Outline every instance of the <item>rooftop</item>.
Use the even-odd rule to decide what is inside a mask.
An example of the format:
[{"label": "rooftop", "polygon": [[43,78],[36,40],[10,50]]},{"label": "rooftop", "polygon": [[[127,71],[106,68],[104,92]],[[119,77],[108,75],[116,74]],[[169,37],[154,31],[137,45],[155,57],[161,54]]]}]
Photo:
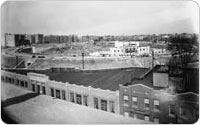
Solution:
[{"label": "rooftop", "polygon": [[[153,73],[156,72],[163,73],[167,73],[168,69],[169,68],[163,65],[157,65],[152,69],[154,70],[150,69],[150,70],[139,77],[132,77],[132,81],[130,83],[130,81],[122,85],[127,86],[132,85],[141,84],[145,85],[154,89],[163,89],[166,87],[162,88],[164,87],[157,87],[153,85]],[[179,93],[190,92],[199,93],[199,71],[198,69],[194,69],[190,68],[191,69],[186,69],[185,73],[181,77],[184,77],[183,78],[183,79],[184,90],[180,91],[177,90],[176,92]],[[174,75],[168,75],[171,77],[176,77],[178,76],[177,75],[172,74]],[[184,81],[187,80],[186,84]],[[187,76],[186,80],[185,77],[185,76]],[[180,76],[178,74],[179,78]]]},{"label": "rooftop", "polygon": [[145,85],[149,87],[153,87],[151,88],[155,87],[153,85],[153,70],[151,70],[153,69],[149,70],[149,72],[145,72],[147,73],[142,77],[137,77],[133,78],[131,82],[125,83],[124,86],[133,85],[137,84],[141,84]]},{"label": "rooftop", "polygon": [[168,70],[168,66],[164,65],[156,65],[154,68],[154,72],[163,73],[168,73],[169,69]]},{"label": "rooftop", "polygon": [[153,123],[147,121],[136,119],[125,117],[124,116],[112,113],[94,109],[92,108],[76,104],[66,101],[58,99],[56,99],[46,95],[37,95],[34,93],[30,91],[16,86],[11,84],[2,83],[1,85],[2,109],[7,113],[11,116],[13,116],[11,118],[18,123],[23,124],[148,124]]},{"label": "rooftop", "polygon": [[68,82],[72,84],[74,84],[86,86],[90,86],[96,88],[100,88],[105,90],[107,89],[113,91],[119,90],[119,84],[123,84],[131,81],[131,78],[135,77],[139,77],[148,71],[148,68],[131,67],[131,68],[110,69],[102,70],[93,70],[95,71],[89,70],[84,71],[82,70],[65,70],[64,72],[63,67],[61,72],[58,67],[57,71],[55,70],[50,69],[44,70],[9,70],[15,72],[22,74],[27,74],[28,72],[32,72],[36,73],[45,74],[50,77],[48,78],[51,80],[52,80],[64,82]]}]

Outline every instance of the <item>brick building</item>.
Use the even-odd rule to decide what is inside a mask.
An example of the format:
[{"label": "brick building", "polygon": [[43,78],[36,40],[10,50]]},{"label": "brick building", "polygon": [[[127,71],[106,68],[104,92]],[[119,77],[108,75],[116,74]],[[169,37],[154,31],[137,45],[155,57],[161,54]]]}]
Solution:
[{"label": "brick building", "polygon": [[[86,106],[100,110],[114,113],[157,123],[195,123],[198,119],[199,113],[199,109],[198,80],[197,75],[198,70],[189,68],[182,69],[188,71],[183,73],[176,71],[170,74],[167,66],[156,66],[152,69],[142,68],[129,68],[102,70],[93,71],[89,70],[82,71],[73,69],[59,68],[55,68],[44,70],[26,70],[10,69],[7,71],[1,70],[1,80],[16,85],[40,94],[45,94],[60,99],[81,105]],[[181,87],[180,83],[184,83]]]},{"label": "brick building", "polygon": [[[150,70],[140,77],[134,77],[131,82],[124,84],[120,85],[119,96],[120,114],[127,116],[132,117],[157,123],[193,123],[197,121],[199,113],[198,114],[199,97],[197,92],[191,89],[183,92],[183,87],[178,86],[173,86],[173,84],[169,84],[172,76],[168,74],[168,67],[164,66],[157,66]],[[177,77],[173,77],[174,80]],[[181,89],[182,91],[176,91]],[[195,75],[197,75],[197,71],[196,73]],[[182,85],[185,86],[187,84]]]},{"label": "brick building", "polygon": [[117,69],[112,70],[92,71],[77,71],[61,68],[55,68],[43,71],[19,70],[9,70],[12,72],[2,71],[2,79],[6,82],[14,84],[35,92],[48,95],[57,98],[72,102],[78,104],[109,112],[115,113],[119,114],[119,85],[129,80],[130,77],[129,74],[135,75],[144,73],[148,69],[144,68],[139,68]]}]

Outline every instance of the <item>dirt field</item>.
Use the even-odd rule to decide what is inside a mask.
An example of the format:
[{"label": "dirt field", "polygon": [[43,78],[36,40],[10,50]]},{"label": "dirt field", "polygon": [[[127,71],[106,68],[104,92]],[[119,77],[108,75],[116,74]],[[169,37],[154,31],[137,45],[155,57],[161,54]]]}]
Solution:
[{"label": "dirt field", "polygon": [[[140,62],[135,61],[135,59],[125,58],[108,58],[110,57],[93,58],[85,57],[84,62],[84,69],[92,70],[93,69],[105,69],[114,68],[131,67],[141,67]],[[56,59],[38,59],[32,64],[30,68],[35,69],[39,68],[43,68],[58,67],[74,67],[79,69],[83,69],[82,66],[82,58],[74,57],[74,58]]]}]

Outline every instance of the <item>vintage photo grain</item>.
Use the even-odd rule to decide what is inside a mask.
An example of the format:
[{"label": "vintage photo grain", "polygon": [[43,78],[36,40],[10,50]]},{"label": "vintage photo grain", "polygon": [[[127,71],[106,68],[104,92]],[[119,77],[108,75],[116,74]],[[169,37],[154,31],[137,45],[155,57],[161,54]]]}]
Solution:
[{"label": "vintage photo grain", "polygon": [[1,6],[1,118],[4,123],[29,124],[192,124],[197,122],[199,118],[199,9],[198,4],[194,1],[182,1],[177,1],[5,1]]}]

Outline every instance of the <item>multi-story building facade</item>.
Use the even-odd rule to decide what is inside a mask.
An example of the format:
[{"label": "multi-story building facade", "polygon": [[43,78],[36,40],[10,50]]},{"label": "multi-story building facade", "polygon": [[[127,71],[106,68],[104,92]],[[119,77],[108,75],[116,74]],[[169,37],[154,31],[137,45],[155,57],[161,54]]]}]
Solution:
[{"label": "multi-story building facade", "polygon": [[[199,112],[199,102],[198,87],[195,85],[198,84],[198,78],[193,75],[197,75],[198,70],[194,69],[185,69],[188,73],[183,73],[176,70],[170,74],[168,66],[156,66],[152,69],[142,68],[128,68],[108,70],[88,71],[71,70],[63,68],[54,68],[46,70],[37,71],[33,70],[20,70],[10,69],[7,71],[1,71],[1,77],[2,81],[16,85],[40,94],[44,94],[47,95],[81,105],[86,106],[100,110],[119,114],[156,123],[193,123],[198,120]],[[180,78],[182,74],[183,79]],[[181,83],[185,84],[180,85]]]},{"label": "multi-story building facade", "polygon": [[49,80],[49,77],[45,75],[41,74],[33,73],[28,73],[28,75],[22,75],[14,73],[2,71],[1,73],[3,74],[1,77],[3,82],[10,83],[19,86],[37,93],[40,94],[48,95],[53,97],[56,98],[72,102],[78,104],[94,108],[96,109],[105,111],[119,114],[119,108],[118,110],[119,105],[118,100],[118,95],[119,95],[118,91],[103,90],[98,88],[98,89],[91,87],[86,87],[73,84],[53,81]]},{"label": "multi-story building facade", "polygon": [[119,114],[119,84],[129,80],[128,74],[133,73],[131,74],[136,75],[141,74],[147,70],[146,68],[128,68],[111,70],[93,71],[70,71],[69,69],[61,68],[55,68],[44,71],[39,71],[39,72],[32,70],[11,70],[10,72],[1,70],[1,75],[2,81],[8,82],[40,94],[43,94],[68,101],[78,104],[105,111],[114,113]]},{"label": "multi-story building facade", "polygon": [[121,85],[120,86],[119,94],[120,114],[127,116],[144,120],[151,121],[157,123],[195,123],[198,119],[198,113],[199,109],[198,108],[199,102],[198,97],[199,99],[198,93],[191,91],[190,92],[184,91],[177,93],[177,89],[181,88],[167,83],[172,80],[169,80],[169,76],[167,72],[167,68],[162,66],[163,67],[159,67],[159,69],[157,65],[154,69],[148,72],[143,76],[139,78],[133,78],[132,82]]}]

